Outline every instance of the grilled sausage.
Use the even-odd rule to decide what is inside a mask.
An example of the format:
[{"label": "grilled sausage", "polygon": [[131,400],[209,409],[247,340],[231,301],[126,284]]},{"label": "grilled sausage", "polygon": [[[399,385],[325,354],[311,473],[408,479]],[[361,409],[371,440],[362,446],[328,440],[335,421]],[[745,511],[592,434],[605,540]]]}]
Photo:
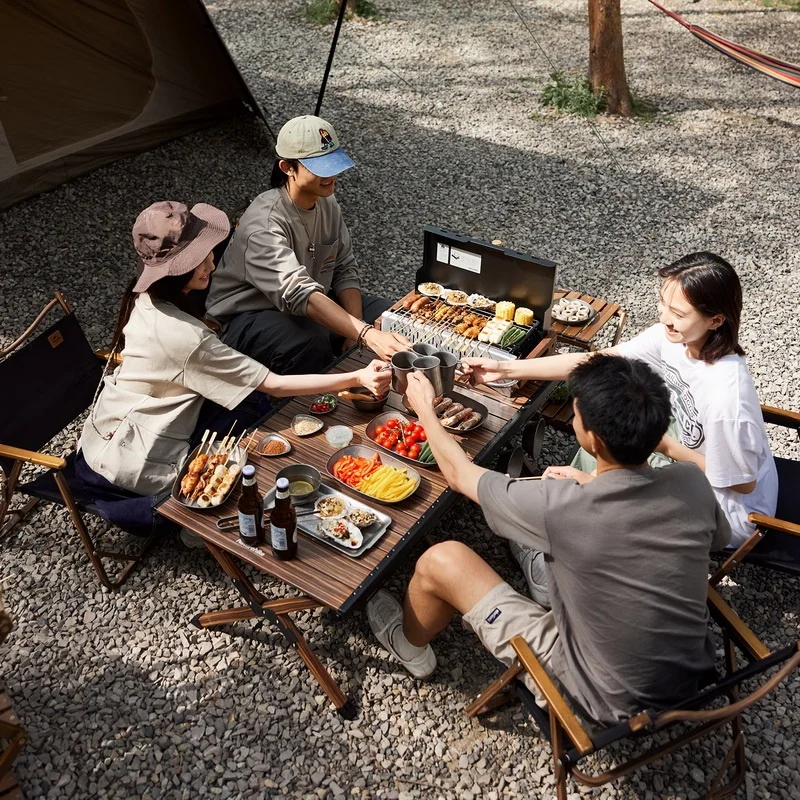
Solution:
[{"label": "grilled sausage", "polygon": [[472,411],[469,416],[458,425],[457,430],[462,431],[467,431],[477,426],[482,421],[482,417],[479,413]]},{"label": "grilled sausage", "polygon": [[450,398],[444,397],[439,403],[435,403],[434,407],[434,411],[439,418],[450,408],[454,405],[454,401]]},{"label": "grilled sausage", "polygon": [[420,299],[421,295],[417,294],[413,295],[402,303],[404,310],[410,310],[415,302]]},{"label": "grilled sausage", "polygon": [[412,313],[416,313],[431,302],[430,298],[423,296],[414,302],[410,309]]},{"label": "grilled sausage", "polygon": [[443,427],[455,427],[464,421],[473,413],[473,409],[468,407],[464,409],[462,406],[462,409],[456,413],[449,413],[447,417],[440,420]]}]

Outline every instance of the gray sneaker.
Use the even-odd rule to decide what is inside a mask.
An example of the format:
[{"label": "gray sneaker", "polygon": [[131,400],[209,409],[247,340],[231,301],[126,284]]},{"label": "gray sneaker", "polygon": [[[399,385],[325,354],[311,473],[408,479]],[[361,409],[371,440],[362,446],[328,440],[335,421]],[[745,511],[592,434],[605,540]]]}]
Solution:
[{"label": "gray sneaker", "polygon": [[377,639],[406,669],[412,676],[418,679],[425,679],[431,676],[436,668],[436,658],[430,644],[420,649],[420,653],[412,659],[405,659],[400,656],[393,644],[393,639],[398,633],[402,634],[403,612],[401,605],[388,593],[381,590],[372,597],[367,605],[367,614],[370,626]]},{"label": "gray sneaker", "polygon": [[543,552],[523,546],[516,542],[510,540],[509,544],[512,555],[519,565],[527,582],[531,598],[548,611],[551,607],[547,576],[545,556]]}]

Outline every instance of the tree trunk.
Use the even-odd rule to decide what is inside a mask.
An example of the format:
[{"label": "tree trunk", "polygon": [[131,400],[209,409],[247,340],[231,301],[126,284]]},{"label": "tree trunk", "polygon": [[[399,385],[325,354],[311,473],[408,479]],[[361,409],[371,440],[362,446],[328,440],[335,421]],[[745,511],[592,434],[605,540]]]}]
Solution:
[{"label": "tree trunk", "polygon": [[589,79],[593,92],[597,94],[603,88],[606,92],[608,113],[624,116],[633,116],[633,108],[625,72],[623,53],[623,41],[620,6],[620,0],[588,0],[588,9],[590,40]]}]

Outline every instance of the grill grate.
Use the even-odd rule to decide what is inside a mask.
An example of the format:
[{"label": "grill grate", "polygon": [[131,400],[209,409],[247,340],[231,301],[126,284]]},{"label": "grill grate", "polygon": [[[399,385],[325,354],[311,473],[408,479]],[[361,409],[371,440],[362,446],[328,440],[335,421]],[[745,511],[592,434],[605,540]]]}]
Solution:
[{"label": "grill grate", "polygon": [[492,319],[494,315],[483,310],[466,307],[452,313],[457,315],[441,321],[434,320],[430,315],[440,309],[449,308],[439,300],[427,308],[428,316],[402,308],[386,311],[382,318],[382,329],[398,333],[405,336],[414,344],[426,343],[460,356],[471,357],[483,357],[498,360],[508,360],[517,358],[522,352],[529,352],[541,337],[537,319],[531,327],[514,323],[514,327],[521,329],[525,334],[524,338],[506,349],[493,343],[479,341],[477,337],[468,337],[457,331],[466,315],[474,315],[487,321]]}]

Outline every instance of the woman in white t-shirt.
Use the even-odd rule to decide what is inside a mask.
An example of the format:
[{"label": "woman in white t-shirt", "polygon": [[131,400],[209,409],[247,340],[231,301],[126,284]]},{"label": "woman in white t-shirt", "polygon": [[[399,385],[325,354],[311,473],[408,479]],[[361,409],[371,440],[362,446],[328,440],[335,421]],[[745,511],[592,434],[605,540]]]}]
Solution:
[{"label": "woman in white t-shirt", "polygon": [[197,204],[191,210],[181,203],[166,201],[153,204],[139,215],[133,229],[134,245],[140,260],[138,274],[124,295],[111,352],[121,352],[121,364],[104,376],[99,396],[85,424],[75,470],[103,515],[121,528],[137,534],[152,534],[157,523],[152,508],[159,496],[170,489],[186,456],[208,426],[224,437],[235,421],[239,432],[257,421],[269,409],[256,401],[267,394],[278,397],[329,392],[360,384],[376,394],[387,391],[390,373],[380,371],[380,360],[352,373],[282,376],[226,345],[202,322],[203,306],[194,298],[207,288],[214,265],[212,249],[227,237],[230,227],[225,213],[209,205]]},{"label": "woman in white t-shirt", "polygon": [[[710,252],[697,252],[660,269],[659,322],[631,340],[605,351],[646,361],[664,377],[671,394],[675,436],[665,435],[657,451],[672,460],[694,462],[706,475],[732,528],[731,546],[739,546],[753,531],[755,526],[747,520],[750,513],[775,514],[778,488],[777,474],[757,396],[738,338],[742,301],[741,283],[731,264]],[[476,383],[506,378],[565,380],[574,366],[590,356],[580,353],[530,360],[497,362],[480,359],[466,359]],[[573,477],[575,468],[563,467],[549,470],[554,477]],[[591,470],[584,458],[578,463]]]}]

